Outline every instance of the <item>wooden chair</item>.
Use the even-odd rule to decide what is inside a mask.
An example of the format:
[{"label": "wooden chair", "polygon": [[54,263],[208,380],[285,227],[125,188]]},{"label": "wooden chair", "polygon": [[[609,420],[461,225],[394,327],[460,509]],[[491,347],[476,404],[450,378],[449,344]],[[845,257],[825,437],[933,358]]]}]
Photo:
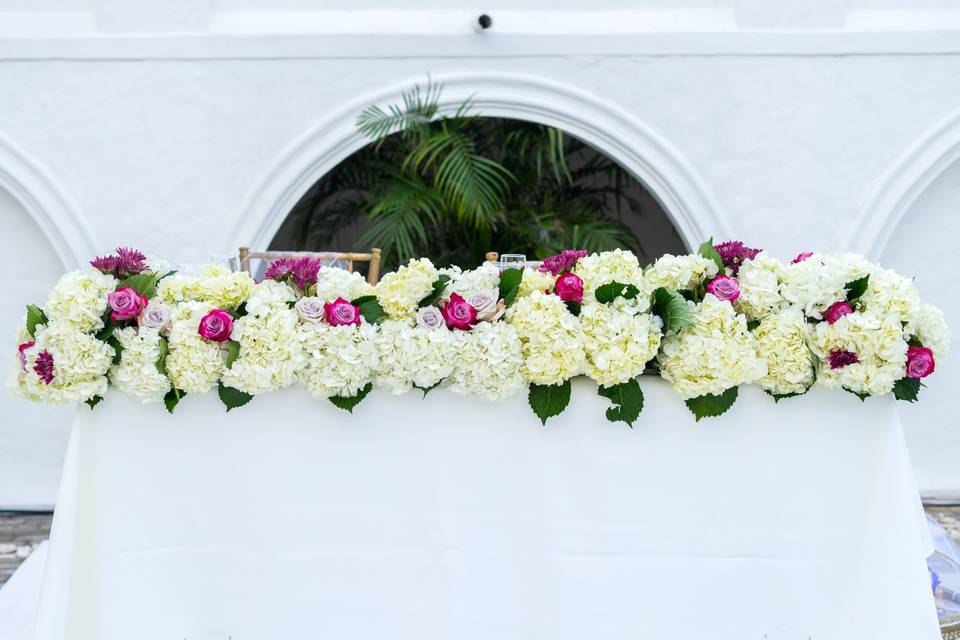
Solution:
[{"label": "wooden chair", "polygon": [[369,253],[346,252],[345,253],[331,252],[280,251],[250,252],[249,247],[243,246],[239,249],[240,269],[250,274],[250,259],[260,259],[266,261],[281,259],[295,259],[306,256],[324,260],[346,260],[349,271],[354,271],[354,264],[358,262],[369,262],[367,277],[368,282],[373,286],[378,282],[380,268],[381,252],[380,248],[372,248]]}]

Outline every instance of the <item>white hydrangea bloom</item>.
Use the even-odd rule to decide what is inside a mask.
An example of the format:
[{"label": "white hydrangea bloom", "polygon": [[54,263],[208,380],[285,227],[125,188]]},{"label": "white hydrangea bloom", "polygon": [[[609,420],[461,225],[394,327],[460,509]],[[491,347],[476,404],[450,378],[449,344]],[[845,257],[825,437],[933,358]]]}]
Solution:
[{"label": "white hydrangea bloom", "polygon": [[644,275],[637,258],[632,252],[615,249],[615,250],[592,254],[580,259],[572,270],[583,282],[583,303],[593,302],[595,289],[600,286],[612,282],[618,282],[624,284],[632,284],[640,290],[641,294],[636,300],[642,305],[640,311],[645,311],[649,305],[649,291],[644,288]]},{"label": "white hydrangea bloom", "polygon": [[677,334],[664,337],[658,360],[663,378],[670,382],[677,393],[685,399],[711,394],[719,395],[730,388],[757,380],[766,374],[766,363],[757,355],[755,339],[746,326],[746,317],[736,313],[731,303],[721,301],[708,292],[700,304],[690,303],[694,323],[681,329]]},{"label": "white hydrangea bloom", "polygon": [[815,365],[808,345],[809,339],[808,325],[800,309],[796,307],[791,307],[778,312],[766,315],[753,333],[757,341],[757,353],[766,362],[767,374],[756,381],[761,388],[775,395],[797,394],[805,392],[815,382]]},{"label": "white hydrangea bloom", "polygon": [[[286,301],[277,301],[270,305],[258,299],[256,315],[252,313],[237,319],[230,338],[239,343],[239,355],[229,368],[224,370],[222,377],[223,384],[253,395],[291,386],[296,382],[298,372],[305,362],[305,358],[298,331],[300,325],[297,312],[287,306]],[[278,289],[274,292],[279,298],[282,292]]]},{"label": "white hydrangea bloom", "polygon": [[859,300],[863,311],[879,316],[894,314],[904,322],[911,322],[915,321],[920,311],[920,298],[919,293],[912,279],[901,276],[892,270],[876,267],[870,274],[867,289]]},{"label": "white hydrangea bloom", "polygon": [[321,397],[344,396],[354,396],[372,380],[377,363],[377,352],[374,342],[377,330],[370,324],[333,326],[319,323],[301,323],[298,331],[306,360],[298,374],[299,381],[314,395]]},{"label": "white hydrangea bloom", "polygon": [[738,310],[752,320],[759,320],[776,311],[785,304],[780,292],[780,279],[785,267],[780,262],[761,253],[756,258],[744,261],[739,270],[737,278],[740,288],[740,294],[736,301]]},{"label": "white hydrangea bloom", "polygon": [[122,347],[120,363],[112,366],[109,371],[110,382],[119,389],[139,399],[144,403],[160,402],[171,388],[170,380],[158,370],[157,363],[161,354],[160,343],[161,337],[156,330],[127,327],[122,329],[115,329],[113,333]]},{"label": "white hydrangea bloom", "polygon": [[245,272],[235,272],[222,265],[210,264],[204,266],[198,276],[175,274],[162,279],[158,285],[157,295],[160,300],[169,304],[177,304],[192,301],[210,303],[213,308],[231,309],[237,307],[248,299],[255,286],[254,280]]},{"label": "white hydrangea bloom", "polygon": [[513,327],[503,322],[493,323],[484,322],[474,326],[470,331],[459,331],[454,334],[457,344],[453,369],[445,384],[454,392],[473,394],[489,400],[498,400],[509,397],[521,391],[525,386],[521,371],[523,360],[520,340]]},{"label": "white hydrangea bloom", "polygon": [[[831,388],[841,387],[859,394],[881,395],[891,391],[894,383],[904,376],[907,350],[908,345],[904,339],[902,325],[898,317],[892,313],[881,317],[871,313],[854,312],[841,317],[832,325],[826,322],[817,324],[811,334],[811,348],[821,361],[818,383]],[[831,368],[829,361],[831,352],[848,351],[857,354],[858,362],[835,369]]]},{"label": "white hydrangea bloom", "polygon": [[112,275],[106,275],[93,268],[65,273],[59,280],[51,292],[44,308],[46,314],[51,323],[56,322],[80,331],[90,332],[98,330],[103,327],[102,317],[107,308],[107,295],[116,289],[118,282]]},{"label": "white hydrangea bloom", "polygon": [[499,290],[499,269],[491,263],[486,263],[475,269],[461,272],[454,277],[447,289],[445,297],[449,297],[449,292],[455,292],[465,298],[478,291],[485,290]]},{"label": "white hydrangea bloom", "polygon": [[558,384],[582,372],[586,364],[584,349],[584,336],[577,318],[571,314],[560,297],[533,291],[529,296],[516,300],[507,313],[507,320],[514,328],[522,343],[523,362],[522,373],[525,381],[541,385],[553,385]]},{"label": "white hydrangea bloom", "polygon": [[915,335],[925,347],[930,348],[933,352],[935,360],[939,361],[948,355],[951,339],[951,333],[945,321],[942,311],[938,308],[929,304],[922,304],[919,308],[916,321],[907,327],[906,331],[907,335]]},{"label": "white hydrangea bloom", "polygon": [[845,285],[869,273],[874,266],[860,256],[853,254],[841,254],[835,255],[815,253],[807,259],[801,262],[785,266],[782,274],[780,292],[785,301],[799,306],[808,317],[822,318],[822,312],[834,303],[846,299]]},{"label": "white hydrangea bloom", "polygon": [[[107,374],[114,356],[114,349],[89,333],[77,330],[71,322],[59,321],[37,327],[34,345],[23,351],[27,366],[21,367],[18,355],[8,384],[14,393],[34,400],[60,404],[85,401],[96,396],[105,396],[108,384]],[[48,352],[53,358],[52,380],[47,384],[35,371],[34,365],[42,352]],[[26,337],[22,342],[30,341],[25,331],[20,331],[17,340]]]},{"label": "white hydrangea bloom", "polygon": [[171,264],[167,261],[155,256],[147,256],[145,260],[146,269],[159,276],[163,276],[172,270]]},{"label": "white hydrangea bloom", "polygon": [[643,275],[647,287],[649,291],[662,287],[680,290],[694,290],[706,281],[710,280],[718,274],[718,267],[715,262],[696,254],[677,256],[666,254],[658,259],[646,269]]},{"label": "white hydrangea bloom", "polygon": [[519,287],[517,297],[519,298],[526,297],[534,293],[552,292],[556,283],[556,277],[549,273],[545,273],[525,266]]},{"label": "white hydrangea bloom", "polygon": [[456,354],[456,335],[444,327],[434,330],[412,326],[406,321],[389,320],[382,323],[374,340],[378,358],[374,381],[375,386],[397,395],[407,392],[414,385],[422,389],[429,389],[451,375]]},{"label": "white hydrangea bloom", "polygon": [[291,308],[288,303],[295,302],[297,298],[297,293],[287,283],[270,280],[266,280],[256,285],[246,302],[246,310],[248,314],[256,316],[264,315],[271,311],[279,308],[286,309]]},{"label": "white hydrangea bloom", "polygon": [[173,323],[168,336],[169,351],[166,360],[166,366],[168,377],[175,388],[187,393],[203,393],[216,386],[224,368],[225,353],[221,343],[204,339],[199,334],[199,324],[202,318],[214,308],[214,304],[207,302],[190,301],[179,305],[174,315]]},{"label": "white hydrangea bloom", "polygon": [[407,265],[401,267],[395,272],[388,273],[381,278],[375,288],[377,297],[381,305],[390,318],[399,320],[412,318],[416,312],[419,301],[426,297],[432,290],[433,283],[437,280],[438,272],[428,258],[412,259]]},{"label": "white hydrangea bloom", "polygon": [[349,301],[362,296],[375,294],[375,289],[361,274],[334,267],[321,267],[318,271],[315,296],[326,302],[331,302],[341,297]]},{"label": "white hydrangea bloom", "polygon": [[623,383],[642,374],[647,362],[655,357],[660,346],[662,322],[658,317],[639,312],[639,307],[619,297],[614,303],[606,304],[592,302],[583,305],[579,319],[583,331],[587,362],[586,375],[602,386],[610,386]]}]

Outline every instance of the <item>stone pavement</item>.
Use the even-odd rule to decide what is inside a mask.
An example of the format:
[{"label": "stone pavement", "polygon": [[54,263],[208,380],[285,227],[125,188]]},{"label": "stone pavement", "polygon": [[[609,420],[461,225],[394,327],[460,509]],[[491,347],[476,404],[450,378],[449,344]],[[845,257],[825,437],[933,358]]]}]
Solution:
[{"label": "stone pavement", "polygon": [[5,583],[23,560],[32,552],[37,545],[48,538],[52,517],[51,513],[6,512],[0,511],[0,585]]}]

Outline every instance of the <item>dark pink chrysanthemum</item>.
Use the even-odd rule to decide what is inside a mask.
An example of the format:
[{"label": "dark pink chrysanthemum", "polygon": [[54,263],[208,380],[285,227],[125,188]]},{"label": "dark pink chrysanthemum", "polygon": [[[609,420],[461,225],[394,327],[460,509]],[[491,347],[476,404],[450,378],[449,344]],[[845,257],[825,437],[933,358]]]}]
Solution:
[{"label": "dark pink chrysanthemum", "polygon": [[319,270],[321,266],[321,260],[306,256],[296,260],[291,267],[291,273],[293,281],[301,290],[305,290],[310,286],[316,283]]},{"label": "dark pink chrysanthemum", "polygon": [[567,249],[557,255],[549,257],[543,260],[539,268],[539,271],[557,276],[570,270],[576,263],[580,259],[587,256],[587,252],[583,250]]},{"label": "dark pink chrysanthemum", "polygon": [[35,360],[33,370],[42,381],[46,384],[50,384],[54,378],[53,372],[54,366],[54,360],[52,354],[45,350],[40,352]]},{"label": "dark pink chrysanthemum", "polygon": [[281,280],[291,273],[292,261],[288,259],[282,258],[272,262],[267,268],[264,277],[266,279]]},{"label": "dark pink chrysanthemum", "polygon": [[146,269],[146,257],[141,251],[126,247],[117,247],[116,252],[119,260],[118,269],[123,272],[124,277],[140,273]]},{"label": "dark pink chrysanthemum", "polygon": [[833,370],[845,367],[859,362],[857,354],[847,350],[836,350],[829,353],[829,362],[830,366]]},{"label": "dark pink chrysanthemum", "polygon": [[119,258],[112,255],[110,256],[98,257],[90,262],[91,266],[105,274],[115,274],[119,264]]},{"label": "dark pink chrysanthemum", "polygon": [[725,267],[731,270],[733,276],[737,275],[740,267],[745,261],[754,259],[762,250],[748,247],[739,241],[728,241],[715,245],[715,248],[720,255],[723,261]]}]

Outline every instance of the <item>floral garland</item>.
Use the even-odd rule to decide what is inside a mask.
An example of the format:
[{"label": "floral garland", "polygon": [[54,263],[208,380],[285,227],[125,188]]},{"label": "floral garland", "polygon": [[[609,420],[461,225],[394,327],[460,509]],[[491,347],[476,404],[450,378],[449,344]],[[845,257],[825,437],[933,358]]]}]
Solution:
[{"label": "floral garland", "polygon": [[714,245],[711,239],[693,255],[665,256],[643,269],[633,253],[617,250],[591,254],[571,249],[543,261],[539,268],[501,270],[489,263],[475,269],[437,268],[426,258],[412,260],[371,287],[359,274],[324,266],[310,257],[272,262],[260,284],[244,273],[210,265],[197,276],[181,275],[127,247],[60,278],[44,306],[29,305],[20,329],[9,384],[15,393],[37,401],[99,403],[110,384],[146,402],[164,402],[171,414],[183,396],[216,390],[228,410],[241,406],[262,392],[298,385],[350,412],[374,387],[399,395],[415,388],[425,393],[439,386],[497,401],[527,389],[530,406],[543,423],[564,410],[570,400],[570,379],[582,374],[598,383],[598,393],[612,403],[605,416],[632,426],[644,406],[638,375],[657,371],[684,400],[697,419],[723,414],[736,401],[739,385],[757,384],[776,401],[805,393],[814,385],[844,389],[862,398],[889,393],[911,403],[949,346],[949,332],[939,309],[921,303],[913,281],[852,254],[802,253],[786,265],[736,241]]}]

